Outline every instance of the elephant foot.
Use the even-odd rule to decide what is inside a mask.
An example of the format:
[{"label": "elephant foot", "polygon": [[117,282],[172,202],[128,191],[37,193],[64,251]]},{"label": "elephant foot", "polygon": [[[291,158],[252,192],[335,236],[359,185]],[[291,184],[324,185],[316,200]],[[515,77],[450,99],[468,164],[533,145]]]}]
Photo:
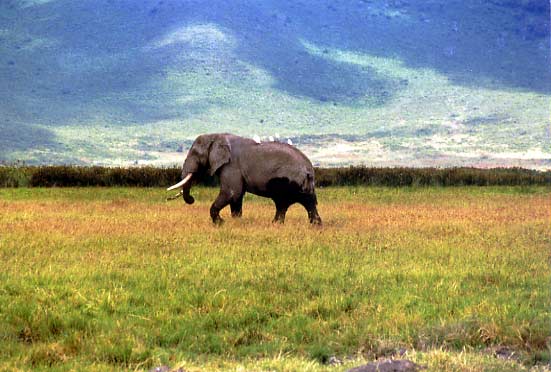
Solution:
[{"label": "elephant foot", "polygon": [[321,228],[322,224],[322,221],[320,217],[318,216],[319,217],[310,220],[310,224],[314,226],[320,226]]},{"label": "elephant foot", "polygon": [[218,217],[219,218],[213,219],[213,221],[214,225],[218,226],[222,226],[224,224],[224,220],[222,218]]},{"label": "elephant foot", "polygon": [[281,212],[278,211],[275,216],[272,222],[273,223],[275,223],[284,224],[285,218],[285,214]]},{"label": "elephant foot", "polygon": [[234,218],[238,218],[242,217],[242,212],[240,211],[238,212],[231,212],[231,217]]},{"label": "elephant foot", "polygon": [[215,225],[220,226],[224,223],[224,220],[220,217],[219,213],[214,212],[216,211],[211,210],[211,216],[212,220]]},{"label": "elephant foot", "polygon": [[322,225],[322,221],[320,216],[319,215],[316,210],[311,210],[313,211],[308,211],[309,218],[310,224],[320,226]]},{"label": "elephant foot", "polygon": [[283,203],[280,201],[275,201],[276,205],[276,212],[273,220],[272,223],[277,223],[282,224],[284,223],[288,207],[290,207],[288,205]]},{"label": "elephant foot", "polygon": [[211,207],[210,211],[210,215],[212,220],[214,224],[218,226],[222,225],[224,221],[223,220],[220,216],[220,212],[221,208],[218,208],[214,203]]}]

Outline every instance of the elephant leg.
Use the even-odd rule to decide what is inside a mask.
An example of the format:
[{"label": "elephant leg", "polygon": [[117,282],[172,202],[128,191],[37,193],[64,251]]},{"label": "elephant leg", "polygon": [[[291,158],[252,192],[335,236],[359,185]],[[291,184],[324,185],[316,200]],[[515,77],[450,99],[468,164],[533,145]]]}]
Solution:
[{"label": "elephant leg", "polygon": [[283,224],[285,220],[286,213],[290,205],[288,202],[286,202],[278,200],[274,200],[274,201],[276,205],[276,213],[274,218],[272,222],[275,223],[279,223]]},{"label": "elephant leg", "polygon": [[228,205],[231,201],[231,195],[221,190],[219,194],[211,206],[210,211],[210,215],[214,224],[220,225],[225,221],[221,218],[219,214],[222,209]]},{"label": "elephant leg", "polygon": [[244,193],[244,185],[240,171],[231,167],[223,167],[220,172],[220,182],[221,186],[219,195],[211,207],[210,213],[214,223],[220,225],[223,221],[219,215],[220,210],[227,206],[229,203],[232,217],[240,217],[242,214],[242,204]]},{"label": "elephant leg", "polygon": [[242,215],[242,211],[243,195],[242,195],[235,200],[232,200],[230,203],[231,212],[231,216],[235,218],[243,216]]},{"label": "elephant leg", "polygon": [[301,199],[299,203],[305,208],[308,214],[309,220],[311,224],[317,225],[321,225],[322,223],[321,217],[319,215],[317,209],[317,199],[315,194],[305,194]]}]

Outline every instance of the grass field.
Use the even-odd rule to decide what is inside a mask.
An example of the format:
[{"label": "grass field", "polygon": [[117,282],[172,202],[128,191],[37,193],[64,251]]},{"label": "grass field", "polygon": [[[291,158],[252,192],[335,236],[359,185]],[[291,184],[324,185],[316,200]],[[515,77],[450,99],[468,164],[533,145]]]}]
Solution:
[{"label": "grass field", "polygon": [[[166,203],[163,189],[98,188],[72,189],[0,189],[0,370],[145,370],[158,365],[182,366],[189,371],[212,370],[328,370],[340,371],[383,356],[388,357],[399,352],[433,370],[484,371],[549,370],[551,330],[549,189],[540,187],[458,188],[326,188],[318,191],[323,228],[308,227],[306,213],[298,206],[291,207],[285,226],[271,224],[275,209],[269,200],[253,197],[245,199],[243,219],[233,221],[225,209],[222,214],[227,222],[219,228],[212,226],[207,212],[217,190],[206,188],[193,189],[197,202],[190,207],[179,201]],[[345,364],[331,365],[326,363],[334,356]],[[509,360],[497,358],[496,354],[513,355]]]}]

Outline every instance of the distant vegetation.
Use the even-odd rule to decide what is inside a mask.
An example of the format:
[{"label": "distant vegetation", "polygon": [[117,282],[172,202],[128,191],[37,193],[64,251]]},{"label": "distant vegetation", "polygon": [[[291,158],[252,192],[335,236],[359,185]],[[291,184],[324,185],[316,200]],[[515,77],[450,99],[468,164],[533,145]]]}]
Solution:
[{"label": "distant vegetation", "polygon": [[397,187],[402,186],[480,186],[547,185],[551,184],[551,171],[543,172],[518,168],[500,168],[488,169],[466,168],[383,168],[353,167],[342,168],[321,168],[317,170],[317,186],[326,186],[364,185]]},{"label": "distant vegetation", "polygon": [[[488,169],[466,168],[376,168],[361,166],[352,166],[337,168],[316,168],[316,184],[320,187],[362,185],[399,187],[406,186],[480,186],[551,185],[551,171],[545,172],[520,168],[500,168]],[[68,187],[97,186],[164,187],[175,183],[181,179],[181,169],[176,167],[115,167],[51,166],[0,166],[0,187]],[[214,178],[206,176],[201,183],[206,186],[214,186],[218,181]]]}]

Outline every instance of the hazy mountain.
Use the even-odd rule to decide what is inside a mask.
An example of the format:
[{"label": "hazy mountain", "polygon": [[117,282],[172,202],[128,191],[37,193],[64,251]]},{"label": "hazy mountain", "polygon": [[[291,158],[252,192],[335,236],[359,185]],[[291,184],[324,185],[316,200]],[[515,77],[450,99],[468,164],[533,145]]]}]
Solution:
[{"label": "hazy mountain", "polygon": [[224,131],[264,137],[277,134],[292,141],[320,164],[525,166],[539,168],[551,168],[549,141],[549,99],[551,95],[551,64],[549,58],[549,2],[532,0],[428,1],[401,0],[253,1],[113,0],[0,0],[0,160],[34,163],[122,164],[167,163],[181,162],[190,143],[199,133]]}]

